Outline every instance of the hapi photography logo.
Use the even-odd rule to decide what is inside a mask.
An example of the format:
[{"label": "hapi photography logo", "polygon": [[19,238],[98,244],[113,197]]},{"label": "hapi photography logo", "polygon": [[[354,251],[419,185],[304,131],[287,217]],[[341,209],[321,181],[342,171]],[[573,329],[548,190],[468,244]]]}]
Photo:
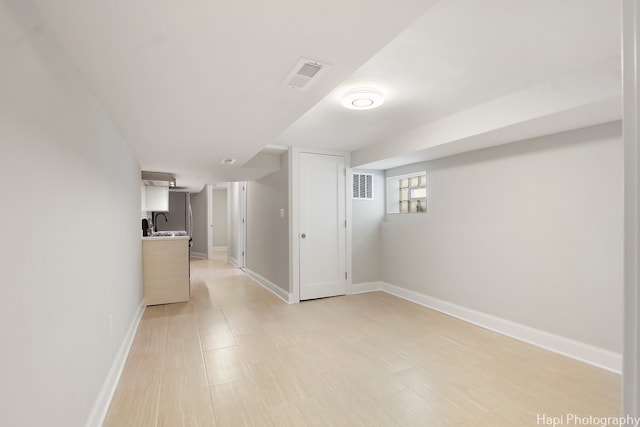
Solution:
[{"label": "hapi photography logo", "polygon": [[627,426],[640,427],[640,417],[633,417],[629,416],[617,417],[582,416],[575,414],[568,414],[552,416],[543,413],[543,414],[536,414],[536,425],[556,427],[557,426],[596,426],[600,427],[619,426]]}]

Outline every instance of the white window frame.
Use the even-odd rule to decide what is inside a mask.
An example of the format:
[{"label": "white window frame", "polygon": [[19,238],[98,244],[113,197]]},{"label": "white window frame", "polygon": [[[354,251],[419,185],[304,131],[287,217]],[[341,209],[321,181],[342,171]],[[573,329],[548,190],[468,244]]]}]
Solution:
[{"label": "white window frame", "polygon": [[[386,178],[386,213],[390,215],[401,215],[422,214],[426,213],[427,209],[426,200],[428,196],[428,191],[426,191],[426,171],[421,171],[419,172],[394,176],[390,176]],[[400,192],[399,183],[401,180],[415,177],[425,177],[425,190],[427,193],[425,197],[425,206],[423,211],[415,212],[400,212],[400,208],[399,204],[400,198]],[[409,193],[411,193],[411,188],[408,189]]]}]

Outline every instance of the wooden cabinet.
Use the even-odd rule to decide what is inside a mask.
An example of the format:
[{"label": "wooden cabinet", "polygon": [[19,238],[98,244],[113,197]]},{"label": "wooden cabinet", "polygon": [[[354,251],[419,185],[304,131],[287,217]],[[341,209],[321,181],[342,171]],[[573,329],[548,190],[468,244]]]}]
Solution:
[{"label": "wooden cabinet", "polygon": [[189,236],[184,237],[169,237],[165,238],[155,237],[144,238],[142,242],[144,286],[144,299],[146,305],[153,305],[188,301],[190,296],[189,267]]}]

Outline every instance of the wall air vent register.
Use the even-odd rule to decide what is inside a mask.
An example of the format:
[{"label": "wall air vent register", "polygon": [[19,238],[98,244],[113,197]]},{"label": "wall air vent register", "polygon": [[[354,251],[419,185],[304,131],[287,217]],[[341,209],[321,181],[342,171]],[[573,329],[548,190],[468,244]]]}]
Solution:
[{"label": "wall air vent register", "polygon": [[373,200],[373,174],[364,174],[354,173],[352,185],[353,185],[353,199],[358,199]]}]

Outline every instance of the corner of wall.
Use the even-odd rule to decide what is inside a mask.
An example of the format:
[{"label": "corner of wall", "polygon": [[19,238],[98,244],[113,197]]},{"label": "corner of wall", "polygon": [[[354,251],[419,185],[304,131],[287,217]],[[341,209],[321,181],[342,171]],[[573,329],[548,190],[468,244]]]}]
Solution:
[{"label": "corner of wall", "polygon": [[114,394],[122,373],[144,311],[145,307],[144,301],[141,302],[134,316],[126,333],[103,385],[94,404],[86,424],[87,427],[99,427],[103,425]]},{"label": "corner of wall", "polygon": [[348,295],[353,295],[363,293],[378,291],[382,290],[384,282],[364,282],[362,283],[353,283],[348,291]]},{"label": "corner of wall", "polygon": [[592,365],[618,374],[622,373],[622,354],[613,352],[564,337],[533,328],[461,306],[410,290],[387,283],[381,282],[381,290],[390,294],[470,323],[501,334],[536,346]]},{"label": "corner of wall", "polygon": [[245,272],[251,279],[263,287],[288,304],[291,303],[291,296],[288,292],[272,282],[258,274],[247,268]]}]

